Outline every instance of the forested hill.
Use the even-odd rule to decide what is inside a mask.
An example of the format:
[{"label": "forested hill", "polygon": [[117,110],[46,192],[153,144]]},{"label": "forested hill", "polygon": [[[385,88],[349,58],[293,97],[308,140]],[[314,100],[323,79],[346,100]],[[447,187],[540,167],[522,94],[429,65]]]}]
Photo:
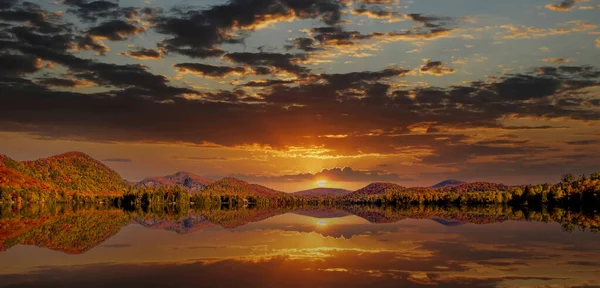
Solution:
[{"label": "forested hill", "polygon": [[306,190],[299,191],[292,193],[294,196],[307,197],[311,197],[330,196],[334,197],[337,196],[342,196],[353,192],[348,190],[339,188],[330,188],[320,187],[322,188],[317,188]]},{"label": "forested hill", "polygon": [[77,152],[69,152],[63,154],[31,161],[19,162],[0,154],[0,189],[5,192],[26,190],[36,192],[26,197],[45,197],[55,198],[73,194],[86,195],[122,195],[129,185],[119,174],[102,163],[83,153]]},{"label": "forested hill", "polygon": [[251,184],[247,182],[234,178],[228,177],[212,183],[205,188],[202,192],[202,194],[224,195],[251,196],[267,197],[288,196],[285,192],[275,190],[256,184]]},{"label": "forested hill", "polygon": [[191,192],[195,192],[203,190],[209,185],[215,181],[211,179],[205,178],[195,174],[188,172],[177,172],[176,174],[164,176],[154,177],[147,178],[133,185],[137,188],[148,187],[154,188],[180,186],[186,189]]}]

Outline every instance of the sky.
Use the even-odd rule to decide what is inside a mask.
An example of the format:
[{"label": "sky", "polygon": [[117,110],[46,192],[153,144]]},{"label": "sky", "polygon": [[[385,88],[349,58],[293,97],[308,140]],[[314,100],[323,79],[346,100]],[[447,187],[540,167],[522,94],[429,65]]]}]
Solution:
[{"label": "sky", "polygon": [[557,182],[563,173],[589,173],[600,170],[600,31],[600,0],[456,1],[428,0],[301,0],[165,1],[46,0],[33,1],[8,0],[0,2],[0,152],[20,161],[78,150],[104,162],[131,182],[184,170],[215,179],[231,176],[290,192],[314,187],[318,181],[327,186],[355,189],[371,182],[395,182],[408,186],[431,185],[445,179],[515,183]]}]

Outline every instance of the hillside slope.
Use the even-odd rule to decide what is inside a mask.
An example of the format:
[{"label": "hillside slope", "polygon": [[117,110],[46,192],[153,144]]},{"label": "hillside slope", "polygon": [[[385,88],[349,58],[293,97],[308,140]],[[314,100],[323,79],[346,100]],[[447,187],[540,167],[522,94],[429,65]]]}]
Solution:
[{"label": "hillside slope", "polygon": [[398,191],[406,188],[405,187],[392,183],[372,183],[358,190],[351,192],[344,197],[356,198],[354,197],[362,197],[372,195],[378,195],[387,193],[387,191]]},{"label": "hillside slope", "polygon": [[466,184],[466,182],[458,180],[450,179],[448,179],[440,182],[430,187],[433,188],[441,188],[445,187],[461,185],[462,184]]},{"label": "hillside slope", "polygon": [[332,196],[330,197],[342,196],[351,193],[351,191],[339,188],[316,188],[312,189],[304,190],[292,193],[294,196],[307,197],[311,197]]},{"label": "hillside slope", "polygon": [[153,177],[147,178],[135,184],[135,187],[139,188],[144,187],[149,187],[153,188],[166,187],[179,186],[186,189],[191,192],[194,192],[203,190],[209,185],[214,182],[214,180],[202,177],[198,175],[188,172],[178,172],[174,174],[161,177]]},{"label": "hillside slope", "polygon": [[204,194],[227,195],[249,196],[268,197],[285,196],[289,196],[287,193],[279,191],[274,190],[267,187],[256,184],[251,184],[247,182],[234,178],[227,177],[218,181],[214,182],[206,187],[201,193]]},{"label": "hillside slope", "polygon": [[79,193],[86,195],[121,195],[129,185],[119,174],[102,163],[83,153],[77,152],[70,152],[32,161],[15,161],[4,155],[0,155],[0,185],[3,191],[12,191],[31,190],[42,191],[49,194],[54,193],[64,193],[68,195]]}]

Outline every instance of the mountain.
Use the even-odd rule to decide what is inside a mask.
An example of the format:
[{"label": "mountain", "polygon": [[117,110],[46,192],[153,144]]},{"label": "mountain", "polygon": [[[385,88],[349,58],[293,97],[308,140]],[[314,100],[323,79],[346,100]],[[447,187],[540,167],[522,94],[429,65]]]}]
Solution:
[{"label": "mountain", "polygon": [[401,190],[406,188],[397,184],[389,183],[372,183],[360,189],[345,195],[345,197],[358,197],[363,196],[374,195],[385,194],[388,190],[392,190],[396,191]]},{"label": "mountain", "polygon": [[187,172],[178,172],[174,174],[161,177],[153,177],[147,178],[135,184],[135,187],[139,188],[144,187],[153,187],[151,188],[165,187],[180,186],[192,192],[199,191],[203,190],[209,185],[214,182],[214,180],[205,178],[195,174]]},{"label": "mountain", "polygon": [[80,193],[84,195],[121,195],[129,185],[119,174],[102,163],[83,153],[79,152],[70,152],[46,158],[42,158],[34,161],[25,161],[19,162],[0,154],[0,186],[18,191],[22,189],[28,189],[49,192],[63,192],[67,194]]},{"label": "mountain", "polygon": [[313,189],[305,190],[292,193],[293,195],[303,197],[309,197],[330,196],[342,196],[351,193],[351,191],[343,189],[337,188],[315,188]]},{"label": "mountain", "polygon": [[287,196],[288,194],[284,192],[274,190],[267,187],[256,184],[252,184],[235,178],[228,177],[212,183],[205,188],[201,193],[204,194],[230,195],[249,196],[271,197],[278,196]]},{"label": "mountain", "polygon": [[439,188],[451,186],[455,186],[463,184],[466,184],[466,182],[458,180],[448,179],[450,180],[445,180],[436,184],[430,187],[433,188]]}]

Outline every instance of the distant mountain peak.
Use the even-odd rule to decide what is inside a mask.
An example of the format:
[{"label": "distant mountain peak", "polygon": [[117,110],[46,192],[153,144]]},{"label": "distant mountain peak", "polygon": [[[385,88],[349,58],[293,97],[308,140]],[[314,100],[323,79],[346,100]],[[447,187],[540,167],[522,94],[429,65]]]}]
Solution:
[{"label": "distant mountain peak", "polygon": [[321,196],[342,196],[351,193],[352,191],[344,189],[338,188],[319,187],[317,188],[299,191],[292,193],[293,195],[298,196],[318,197]]},{"label": "distant mountain peak", "polygon": [[431,186],[433,188],[439,188],[452,186],[456,186],[468,183],[460,180],[450,179],[448,179]]},{"label": "distant mountain peak", "polygon": [[190,172],[180,171],[170,175],[165,176],[149,177],[135,184],[136,187],[151,187],[155,188],[162,187],[179,186],[186,189],[190,191],[200,191],[204,189],[209,185],[214,182],[214,180],[202,177],[196,174]]}]

